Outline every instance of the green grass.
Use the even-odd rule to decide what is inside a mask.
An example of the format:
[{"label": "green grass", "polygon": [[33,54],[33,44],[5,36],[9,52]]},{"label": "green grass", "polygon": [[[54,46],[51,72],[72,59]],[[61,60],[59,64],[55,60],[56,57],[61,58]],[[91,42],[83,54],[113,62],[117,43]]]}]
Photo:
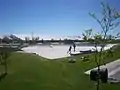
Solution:
[{"label": "green grass", "polygon": [[[55,60],[48,60],[44,58],[30,54],[17,53],[13,53],[8,59],[9,61],[8,68],[9,66],[8,74],[4,79],[0,81],[0,90],[96,90],[95,82],[90,81],[89,76],[85,75],[84,72],[96,66],[95,64],[93,55],[90,56],[91,60],[86,62],[81,61],[80,56],[76,56],[77,62],[73,64],[72,63],[68,63],[68,58],[66,58]],[[120,90],[120,84],[101,84],[100,89],[101,90]],[[109,62],[114,60],[118,58],[120,58],[120,51],[118,50],[117,50],[114,55],[114,57],[106,58],[106,61],[104,62]]]}]

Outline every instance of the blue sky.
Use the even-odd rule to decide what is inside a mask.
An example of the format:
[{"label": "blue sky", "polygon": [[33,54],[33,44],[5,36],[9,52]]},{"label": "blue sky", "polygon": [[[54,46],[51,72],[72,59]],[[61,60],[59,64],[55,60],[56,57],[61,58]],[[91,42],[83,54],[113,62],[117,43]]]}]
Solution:
[{"label": "blue sky", "polygon": [[[100,0],[0,0],[0,34],[31,34],[31,32],[34,32],[35,34],[52,35],[79,35],[86,29],[92,28],[98,31],[100,30],[98,25],[94,19],[90,17],[88,13],[90,12],[94,12],[99,15],[100,15],[100,8],[101,10],[100,4]],[[118,10],[120,11],[120,4],[119,6],[120,0],[102,0],[109,3]],[[117,29],[116,33],[118,31],[118,27]]]}]

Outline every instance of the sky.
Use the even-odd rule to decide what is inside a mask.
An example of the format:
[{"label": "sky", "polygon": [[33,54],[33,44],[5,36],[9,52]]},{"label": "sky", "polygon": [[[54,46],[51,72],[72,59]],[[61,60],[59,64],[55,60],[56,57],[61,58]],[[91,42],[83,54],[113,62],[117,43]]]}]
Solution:
[{"label": "sky", "polygon": [[[25,35],[33,33],[33,34],[40,35],[57,35],[55,36],[64,35],[81,35],[84,30],[92,28],[93,29],[97,31],[101,30],[100,29],[100,28],[96,21],[91,17],[90,17],[88,13],[91,12],[97,13],[95,14],[99,16],[100,16],[100,12],[101,8],[100,3],[101,0],[4,0],[0,0],[0,34],[23,34]],[[120,4],[119,6],[120,0],[102,0],[103,1],[107,2],[118,10],[120,11]],[[120,28],[117,28],[116,32],[120,31],[118,29]]]}]

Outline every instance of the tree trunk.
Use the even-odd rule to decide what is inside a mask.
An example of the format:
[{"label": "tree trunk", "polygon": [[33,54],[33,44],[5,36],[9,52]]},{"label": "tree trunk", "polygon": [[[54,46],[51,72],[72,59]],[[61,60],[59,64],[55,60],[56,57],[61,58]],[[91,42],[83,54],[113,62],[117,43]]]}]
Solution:
[{"label": "tree trunk", "polygon": [[97,89],[95,90],[99,90],[100,80],[100,66],[98,64],[98,72],[97,83]]},{"label": "tree trunk", "polygon": [[5,74],[7,74],[7,71],[8,69],[6,60],[4,60],[4,64]]}]

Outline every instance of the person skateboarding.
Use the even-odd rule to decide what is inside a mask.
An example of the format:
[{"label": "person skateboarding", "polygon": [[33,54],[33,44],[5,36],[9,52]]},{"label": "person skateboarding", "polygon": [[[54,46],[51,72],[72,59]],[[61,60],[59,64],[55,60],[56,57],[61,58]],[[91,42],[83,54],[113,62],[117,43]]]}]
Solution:
[{"label": "person skateboarding", "polygon": [[72,46],[70,46],[68,52],[67,53],[71,54]]},{"label": "person skateboarding", "polygon": [[74,44],[73,42],[74,53],[76,49],[76,47],[75,42]]}]

